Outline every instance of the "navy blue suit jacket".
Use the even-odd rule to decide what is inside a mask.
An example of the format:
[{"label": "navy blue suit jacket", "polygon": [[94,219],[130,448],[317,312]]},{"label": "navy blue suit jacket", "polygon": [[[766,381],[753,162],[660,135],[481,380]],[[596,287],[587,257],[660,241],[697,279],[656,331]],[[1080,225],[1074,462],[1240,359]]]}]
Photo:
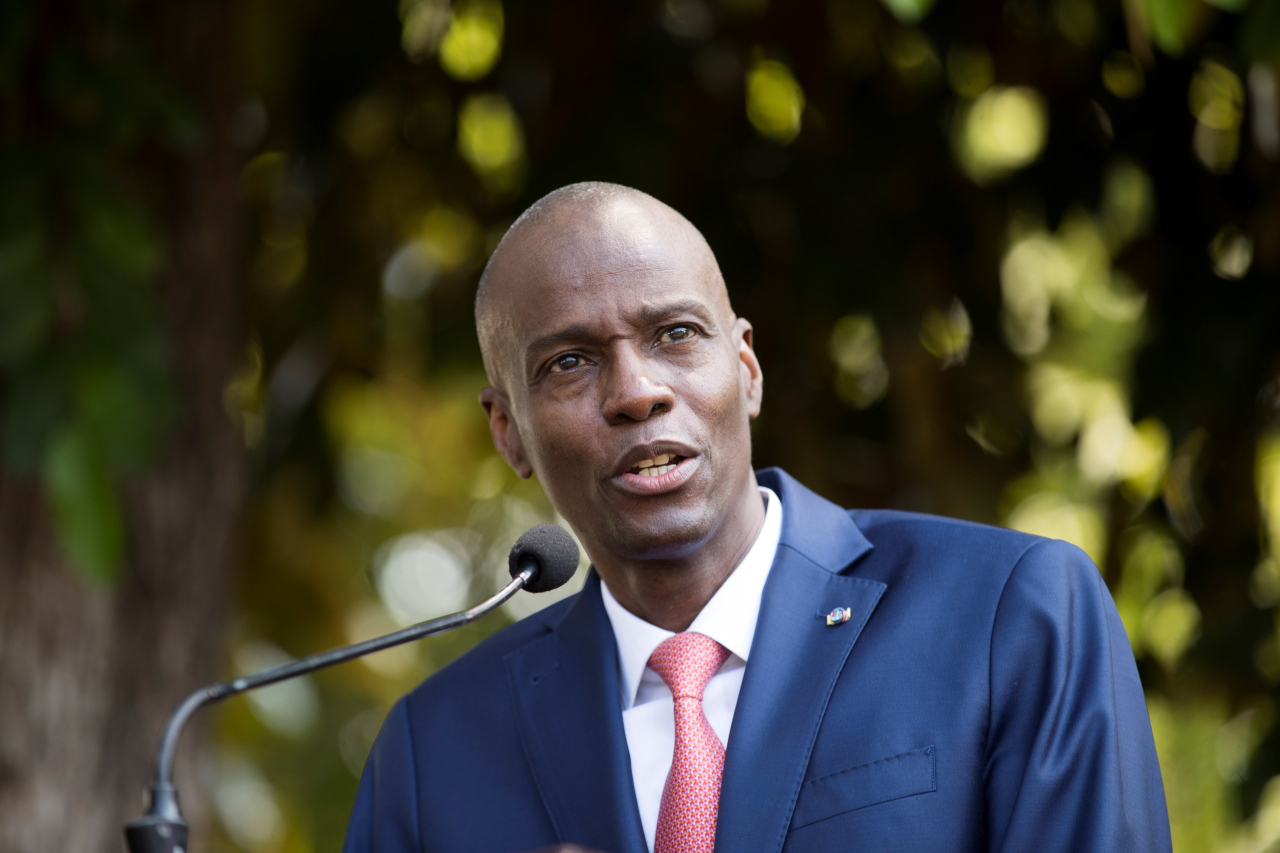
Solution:
[{"label": "navy blue suit jacket", "polygon": [[[1171,850],[1167,814],[1142,688],[1122,625],[1097,569],[1075,546],[981,525],[894,511],[846,511],[812,493],[783,472],[771,468],[758,476],[783,502],[784,522],[727,747],[716,841],[718,853],[802,853],[854,848],[869,851],[1025,851],[1074,853]],[[612,853],[645,853],[621,715],[615,642],[594,571],[582,592],[502,631],[435,675],[394,706],[368,759],[347,834],[346,853],[526,851],[564,841]],[[828,627],[823,616],[837,606],[852,608],[849,622]]]}]

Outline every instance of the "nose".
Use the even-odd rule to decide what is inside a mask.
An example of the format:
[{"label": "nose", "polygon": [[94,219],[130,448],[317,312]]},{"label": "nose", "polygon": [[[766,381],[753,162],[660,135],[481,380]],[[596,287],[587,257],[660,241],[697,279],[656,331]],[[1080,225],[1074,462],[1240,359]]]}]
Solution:
[{"label": "nose", "polygon": [[674,404],[674,395],[669,386],[655,376],[654,365],[629,347],[623,346],[612,361],[608,372],[602,411],[607,423],[614,424],[643,421],[657,414],[670,411]]}]

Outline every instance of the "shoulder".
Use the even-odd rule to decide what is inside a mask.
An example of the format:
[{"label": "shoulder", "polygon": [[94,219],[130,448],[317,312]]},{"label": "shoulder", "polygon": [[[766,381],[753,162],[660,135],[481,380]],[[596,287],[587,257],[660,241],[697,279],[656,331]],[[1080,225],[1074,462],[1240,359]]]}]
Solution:
[{"label": "shoulder", "polygon": [[1080,548],[1067,542],[973,522],[925,514],[890,510],[849,510],[850,517],[874,547],[864,571],[885,582],[920,582],[943,600],[956,601],[977,596],[994,605],[1007,598],[1041,597],[1058,602],[1082,596],[1093,598],[1105,589],[1101,576],[1091,559]]},{"label": "shoulder", "polygon": [[935,515],[894,510],[850,509],[848,514],[876,549],[896,553],[929,554],[943,552],[950,558],[965,562],[1006,563],[1010,566],[1020,563],[1038,565],[1046,561],[1093,567],[1092,561],[1080,548],[1067,542],[986,524]]},{"label": "shoulder", "polygon": [[849,509],[848,513],[857,526],[877,548],[930,548],[937,547],[981,549],[986,552],[1020,553],[1042,541],[1050,541],[1034,535],[981,523],[928,514],[886,509]]}]

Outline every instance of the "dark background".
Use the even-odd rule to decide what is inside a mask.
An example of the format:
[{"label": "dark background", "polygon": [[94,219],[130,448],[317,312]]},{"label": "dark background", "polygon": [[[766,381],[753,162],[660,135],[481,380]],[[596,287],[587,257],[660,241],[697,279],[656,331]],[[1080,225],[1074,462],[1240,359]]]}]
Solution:
[{"label": "dark background", "polygon": [[[767,394],[755,431],[756,466],[781,465],[833,501],[949,514],[1072,540],[1093,555],[1114,594],[1144,677],[1178,851],[1266,850],[1280,838],[1280,731],[1275,726],[1280,645],[1280,0],[884,0],[670,0],[660,3],[265,0],[253,3],[14,0],[0,12],[0,849],[118,850],[117,824],[134,814],[162,720],[199,683],[318,651],[465,605],[494,589],[516,534],[555,515],[535,482],[520,483],[492,451],[476,395],[485,382],[470,316],[476,276],[506,225],[541,194],[575,180],[613,180],[651,193],[692,219],[717,252],[737,311],[754,323]],[[191,731],[178,769],[200,850],[337,851],[363,759],[390,702],[485,635],[543,603],[530,599],[477,626],[225,705]]]}]

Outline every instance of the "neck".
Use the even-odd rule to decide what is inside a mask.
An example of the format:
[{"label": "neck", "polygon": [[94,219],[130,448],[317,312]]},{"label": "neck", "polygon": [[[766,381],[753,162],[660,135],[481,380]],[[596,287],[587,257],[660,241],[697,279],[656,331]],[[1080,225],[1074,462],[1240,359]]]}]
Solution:
[{"label": "neck", "polygon": [[595,568],[618,602],[637,617],[666,630],[678,633],[685,631],[750,550],[764,525],[765,507],[753,475],[750,479],[750,488],[744,491],[712,535],[687,557],[669,560],[607,560],[595,562]]}]

